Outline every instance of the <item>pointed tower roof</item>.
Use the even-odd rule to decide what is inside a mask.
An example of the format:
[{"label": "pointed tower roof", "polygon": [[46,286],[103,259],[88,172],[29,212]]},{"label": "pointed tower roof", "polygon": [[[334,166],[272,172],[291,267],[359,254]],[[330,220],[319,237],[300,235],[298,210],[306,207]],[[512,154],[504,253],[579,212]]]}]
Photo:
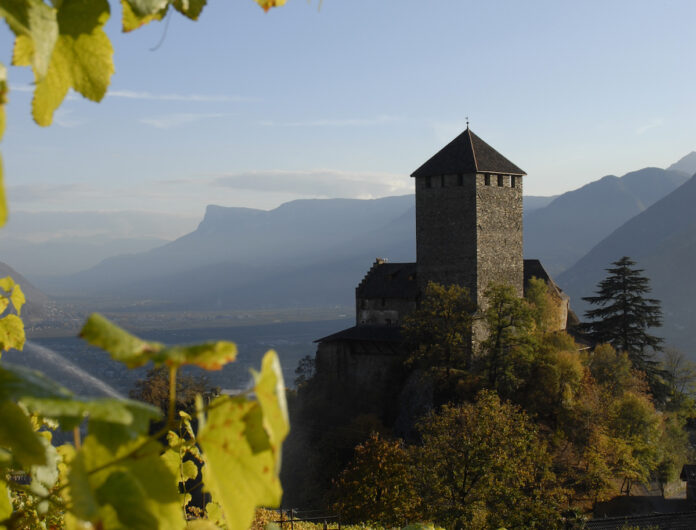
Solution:
[{"label": "pointed tower roof", "polygon": [[526,173],[477,136],[468,128],[411,174],[414,177],[436,176],[447,174],[486,173],[497,173],[513,175],[526,175]]}]

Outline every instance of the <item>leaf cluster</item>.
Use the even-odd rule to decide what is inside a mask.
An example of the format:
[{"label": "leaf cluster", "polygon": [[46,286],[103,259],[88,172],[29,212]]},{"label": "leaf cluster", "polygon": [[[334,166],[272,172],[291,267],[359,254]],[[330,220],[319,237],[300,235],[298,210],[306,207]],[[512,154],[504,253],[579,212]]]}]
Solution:
[{"label": "leaf cluster", "polygon": [[[282,492],[278,478],[281,445],[289,430],[283,379],[276,353],[269,351],[263,359],[260,373],[254,373],[255,385],[247,395],[218,396],[206,405],[198,393],[195,399],[195,416],[198,428],[194,429],[191,415],[184,411],[175,414],[177,368],[186,363],[214,369],[233,359],[234,344],[228,343],[165,348],[136,338],[98,315],[91,316],[81,333],[92,344],[104,346],[112,357],[134,367],[146,358],[169,369],[170,379],[168,415],[164,428],[150,435],[150,421],[161,419],[162,411],[151,405],[131,400],[79,398],[35,371],[0,363],[0,451],[3,476],[30,476],[28,486],[11,480],[0,480],[0,498],[13,499],[13,503],[0,503],[0,527],[18,528],[59,516],[66,528],[130,528],[139,529],[172,528],[248,528],[257,505],[278,506]],[[201,519],[187,523],[187,506],[192,498],[186,486],[199,476],[200,466],[202,489],[212,497]],[[74,443],[52,447],[50,432],[38,430],[48,421],[51,426],[74,431]]]}]

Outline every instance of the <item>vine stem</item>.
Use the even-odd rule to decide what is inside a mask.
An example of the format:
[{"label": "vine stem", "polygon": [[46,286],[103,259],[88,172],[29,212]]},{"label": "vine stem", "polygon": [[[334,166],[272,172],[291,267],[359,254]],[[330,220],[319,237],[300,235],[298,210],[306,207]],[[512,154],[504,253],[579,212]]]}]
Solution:
[{"label": "vine stem", "polygon": [[169,367],[169,397],[168,410],[167,425],[173,425],[174,421],[175,412],[176,404],[176,380],[178,367],[175,365]]}]

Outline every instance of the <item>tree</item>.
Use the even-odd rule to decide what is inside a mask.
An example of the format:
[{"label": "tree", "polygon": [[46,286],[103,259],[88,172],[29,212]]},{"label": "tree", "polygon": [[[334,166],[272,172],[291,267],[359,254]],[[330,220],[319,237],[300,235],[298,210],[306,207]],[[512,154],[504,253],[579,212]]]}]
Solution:
[{"label": "tree", "polygon": [[410,356],[408,362],[420,368],[429,368],[436,367],[445,368],[449,376],[452,369],[462,369],[469,368],[471,364],[471,338],[472,316],[476,308],[467,289],[457,285],[445,286],[431,282],[427,287],[424,297],[418,309],[404,318],[403,331]]},{"label": "tree", "polygon": [[[148,370],[145,378],[136,381],[134,387],[129,393],[130,398],[145,402],[160,408],[166,414],[169,401],[169,373],[165,367],[154,367]],[[219,388],[211,388],[208,379],[204,375],[196,376],[185,374],[177,377],[176,386],[176,410],[183,410],[191,414],[195,412],[195,400],[197,395],[203,396],[205,401],[209,401],[221,392]]]},{"label": "tree", "polygon": [[585,316],[591,321],[583,324],[582,328],[595,343],[608,343],[618,350],[626,352],[635,367],[645,372],[650,377],[655,371],[655,363],[652,352],[661,350],[662,339],[649,333],[650,328],[660,327],[662,323],[662,314],[659,300],[644,297],[650,292],[649,279],[642,275],[643,270],[634,268],[635,262],[625,256],[613,263],[613,268],[606,269],[608,276],[600,282],[595,296],[582,298],[597,308],[586,311]]},{"label": "tree", "polygon": [[483,371],[486,376],[489,388],[496,389],[504,397],[510,396],[520,385],[524,376],[521,372],[525,370],[531,352],[532,340],[531,334],[534,323],[532,310],[526,301],[518,297],[514,289],[510,285],[491,284],[484,293],[489,305],[483,315],[488,335],[481,345]]},{"label": "tree", "polygon": [[423,516],[449,528],[498,528],[502,527],[553,528],[559,526],[561,501],[563,493],[557,486],[550,468],[550,458],[543,442],[525,413],[510,403],[502,402],[494,391],[481,391],[475,402],[456,406],[445,405],[441,410],[426,417],[419,426],[423,444],[414,449],[414,462],[423,500]]},{"label": "tree", "polygon": [[387,526],[402,526],[418,518],[420,499],[417,493],[409,453],[401,440],[390,441],[380,437],[378,433],[373,433],[368,440],[356,447],[353,459],[340,475],[334,486],[333,496],[337,499],[333,505],[344,520],[358,522],[372,522]]}]

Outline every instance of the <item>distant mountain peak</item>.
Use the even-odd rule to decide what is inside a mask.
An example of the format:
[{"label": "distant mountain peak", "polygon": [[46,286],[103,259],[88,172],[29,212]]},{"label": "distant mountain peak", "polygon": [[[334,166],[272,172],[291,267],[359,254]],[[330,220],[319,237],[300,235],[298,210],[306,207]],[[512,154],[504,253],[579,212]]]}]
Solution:
[{"label": "distant mountain peak", "polygon": [[690,177],[696,173],[696,151],[692,151],[673,164],[666,169],[670,170],[681,171],[687,173]]}]

